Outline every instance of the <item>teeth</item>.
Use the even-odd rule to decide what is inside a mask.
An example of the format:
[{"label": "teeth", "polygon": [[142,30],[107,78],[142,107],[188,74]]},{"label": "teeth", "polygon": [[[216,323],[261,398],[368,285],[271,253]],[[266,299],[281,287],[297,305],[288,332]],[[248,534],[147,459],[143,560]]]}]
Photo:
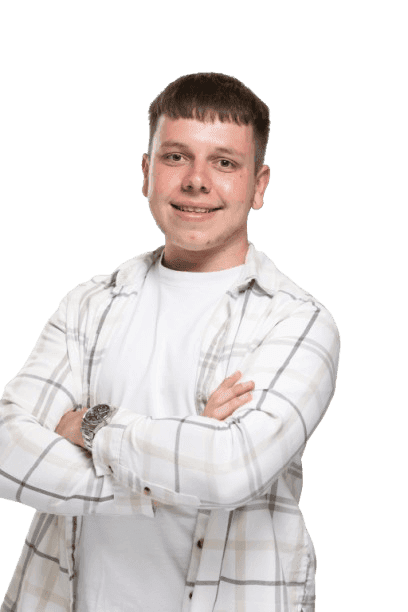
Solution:
[{"label": "teeth", "polygon": [[208,213],[218,209],[197,208],[195,207],[181,207],[173,204],[173,206],[179,210],[186,212],[201,213]]},{"label": "teeth", "polygon": [[210,209],[200,208],[180,208],[180,210],[187,212],[208,213],[210,211]]}]

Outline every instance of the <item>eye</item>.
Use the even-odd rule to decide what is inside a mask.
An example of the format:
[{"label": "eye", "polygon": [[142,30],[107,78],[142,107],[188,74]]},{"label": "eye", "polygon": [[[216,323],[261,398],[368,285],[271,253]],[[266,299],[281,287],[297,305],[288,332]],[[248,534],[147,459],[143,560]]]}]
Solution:
[{"label": "eye", "polygon": [[231,169],[235,168],[235,164],[229,160],[225,159],[221,159],[220,161],[219,159],[219,163],[222,169]]},{"label": "eye", "polygon": [[167,160],[176,162],[181,161],[182,157],[181,154],[173,153],[169,154],[168,153],[165,157]]}]

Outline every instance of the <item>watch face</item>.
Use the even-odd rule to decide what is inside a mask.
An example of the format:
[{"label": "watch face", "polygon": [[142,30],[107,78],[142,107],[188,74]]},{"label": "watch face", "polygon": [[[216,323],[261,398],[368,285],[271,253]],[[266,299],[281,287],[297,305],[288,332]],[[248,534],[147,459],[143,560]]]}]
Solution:
[{"label": "watch face", "polygon": [[100,405],[99,408],[98,414],[103,418],[104,418],[110,414],[111,410],[111,408],[107,405]]},{"label": "watch face", "polygon": [[107,405],[96,405],[98,406],[94,406],[89,412],[87,416],[86,414],[87,419],[87,421],[89,417],[89,422],[93,422],[97,423],[102,421],[109,413],[111,408]]},{"label": "watch face", "polygon": [[89,423],[96,423],[98,420],[98,412],[94,409],[96,408],[92,408],[88,413],[85,418]]}]

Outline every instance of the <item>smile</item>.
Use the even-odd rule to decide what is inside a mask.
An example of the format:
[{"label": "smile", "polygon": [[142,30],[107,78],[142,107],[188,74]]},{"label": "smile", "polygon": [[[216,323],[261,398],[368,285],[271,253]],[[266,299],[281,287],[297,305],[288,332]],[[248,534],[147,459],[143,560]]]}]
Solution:
[{"label": "smile", "polygon": [[195,213],[199,214],[208,213],[210,213],[220,209],[218,208],[204,208],[180,206],[174,205],[176,204],[170,204],[175,208],[183,212]]}]

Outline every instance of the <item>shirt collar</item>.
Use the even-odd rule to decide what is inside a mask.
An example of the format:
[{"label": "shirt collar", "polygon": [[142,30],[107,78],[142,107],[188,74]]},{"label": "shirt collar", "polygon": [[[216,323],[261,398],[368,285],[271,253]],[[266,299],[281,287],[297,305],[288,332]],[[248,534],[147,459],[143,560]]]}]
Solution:
[{"label": "shirt collar", "polygon": [[[249,242],[249,245],[242,271],[236,282],[232,286],[229,290],[231,294],[236,295],[241,292],[246,290],[253,281],[257,282],[258,287],[268,295],[273,296],[276,291],[277,283],[277,269],[271,260],[263,253],[255,248],[253,244]],[[133,291],[140,288],[150,268],[160,257],[164,249],[164,244],[154,251],[142,254],[122,264],[112,275],[110,284],[112,291],[116,294],[125,290],[131,287]]]}]

